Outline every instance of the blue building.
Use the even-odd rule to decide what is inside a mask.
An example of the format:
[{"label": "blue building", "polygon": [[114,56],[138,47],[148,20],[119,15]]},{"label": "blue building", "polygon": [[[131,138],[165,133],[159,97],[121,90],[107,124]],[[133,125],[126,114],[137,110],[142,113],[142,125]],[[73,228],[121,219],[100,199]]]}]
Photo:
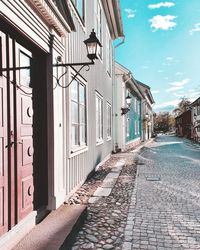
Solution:
[{"label": "blue building", "polygon": [[115,65],[115,83],[113,93],[114,93],[113,106],[113,121],[114,143],[114,152],[119,150],[124,151],[137,145],[141,142],[142,132],[142,120],[141,116],[142,112],[142,101],[144,97],[142,93],[138,87],[138,85],[136,81],[133,77],[131,72],[123,66],[117,63]]}]

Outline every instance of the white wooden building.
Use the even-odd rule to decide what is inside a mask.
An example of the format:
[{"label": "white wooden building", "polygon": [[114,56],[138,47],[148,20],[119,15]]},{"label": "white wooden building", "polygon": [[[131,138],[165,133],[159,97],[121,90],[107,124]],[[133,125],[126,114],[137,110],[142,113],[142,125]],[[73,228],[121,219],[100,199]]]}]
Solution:
[{"label": "white wooden building", "polygon": [[[0,101],[3,105],[0,110],[0,168],[0,236],[0,248],[6,245],[13,245],[30,230],[46,211],[58,208],[84,181],[89,173],[110,156],[112,149],[112,130],[111,125],[113,70],[113,52],[112,41],[119,37],[123,37],[123,33],[119,1],[98,0],[0,0]],[[87,72],[84,68],[72,82],[71,80],[80,68],[62,67],[56,68],[57,57],[64,63],[79,63],[88,61],[84,40],[88,38],[93,28],[103,47],[98,52],[98,58]],[[63,73],[67,73],[59,80],[59,85],[55,78],[60,77]],[[17,239],[12,238],[17,231]]]}]

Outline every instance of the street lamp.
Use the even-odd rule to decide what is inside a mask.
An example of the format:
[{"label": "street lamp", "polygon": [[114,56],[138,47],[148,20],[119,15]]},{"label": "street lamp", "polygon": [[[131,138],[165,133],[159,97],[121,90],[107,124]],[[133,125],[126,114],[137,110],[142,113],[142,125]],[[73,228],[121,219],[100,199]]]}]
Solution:
[{"label": "street lamp", "polygon": [[127,107],[122,107],[121,110],[121,112],[122,110],[121,115],[125,115],[129,110],[130,112],[131,99],[131,95],[130,97],[129,92],[126,98],[125,97]]},{"label": "street lamp", "polygon": [[[55,64],[52,66],[57,68],[57,76],[53,76],[56,80],[57,85],[63,88],[65,88],[69,87],[69,86],[78,75],[80,75],[80,71],[85,67],[87,67],[87,72],[90,68],[89,65],[94,65],[94,60],[97,59],[98,59],[97,54],[98,51],[100,47],[102,47],[101,43],[100,42],[96,36],[96,34],[94,31],[94,29],[92,29],[92,31],[88,39],[84,40],[83,42],[85,43],[87,51],[87,57],[91,60],[90,62],[72,63],[64,63],[63,65],[61,56],[58,56],[56,59],[56,64]],[[61,85],[59,81],[67,72],[67,68],[68,66],[73,69],[76,73],[71,80],[66,86]],[[65,72],[58,77],[58,67],[62,67],[66,68]],[[73,67],[77,67],[75,66],[79,66],[81,67],[77,70]]]},{"label": "street lamp", "polygon": [[87,51],[88,52],[87,57],[92,61],[96,59],[98,59],[97,54],[97,53],[102,46],[100,42],[96,36],[96,32],[95,34],[94,30],[93,28],[89,38],[84,41],[85,45],[86,45]]}]

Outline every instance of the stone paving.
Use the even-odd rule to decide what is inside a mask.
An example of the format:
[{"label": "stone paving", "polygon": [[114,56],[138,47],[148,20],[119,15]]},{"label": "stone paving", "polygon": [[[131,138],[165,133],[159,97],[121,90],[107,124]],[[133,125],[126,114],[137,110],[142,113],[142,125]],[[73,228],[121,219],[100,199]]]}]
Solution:
[{"label": "stone paving", "polygon": [[[114,249],[118,250],[122,249],[122,245],[124,241],[124,233],[127,221],[128,211],[135,179],[136,171],[136,166],[133,161],[133,155],[131,154],[126,155],[126,161],[123,160],[124,154],[122,154],[122,159],[119,159],[100,185],[89,200],[88,209],[88,215],[86,220],[83,226],[79,232],[73,247],[72,248],[73,250],[84,249],[93,249],[97,250],[108,249]],[[127,155],[130,158],[127,161]]]},{"label": "stone paving", "polygon": [[125,237],[123,248],[127,250],[140,249],[156,249],[160,250],[169,249],[200,249],[200,147],[187,141],[174,137],[169,137],[163,136],[143,150],[142,154],[139,155],[138,159],[140,163],[137,173],[137,179],[134,191],[131,199],[133,204],[129,208],[129,214],[130,218],[127,221],[127,226],[131,225],[127,233],[128,238]]},{"label": "stone paving", "polygon": [[[200,249],[200,146],[193,144],[187,140],[182,139],[171,136],[161,136],[144,148],[140,154],[132,153],[132,164],[129,158],[129,164],[124,165],[113,189],[109,196],[100,198],[97,202],[91,203],[88,207],[88,216],[76,239],[73,250],[84,249],[95,249],[99,250],[108,249],[124,250],[147,249],[165,250],[166,249]],[[137,168],[137,176],[135,180],[136,171],[136,167],[133,160],[136,156]],[[130,156],[131,152],[126,155]]]}]

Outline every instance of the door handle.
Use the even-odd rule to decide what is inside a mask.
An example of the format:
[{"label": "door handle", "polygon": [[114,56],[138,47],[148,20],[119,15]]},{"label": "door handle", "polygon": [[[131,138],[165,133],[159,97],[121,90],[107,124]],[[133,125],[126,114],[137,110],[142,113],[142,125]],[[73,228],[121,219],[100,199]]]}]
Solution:
[{"label": "door handle", "polygon": [[22,141],[18,141],[14,142],[16,141],[12,141],[7,145],[4,147],[7,148],[12,147],[13,144],[17,145],[18,144],[23,144]]}]

